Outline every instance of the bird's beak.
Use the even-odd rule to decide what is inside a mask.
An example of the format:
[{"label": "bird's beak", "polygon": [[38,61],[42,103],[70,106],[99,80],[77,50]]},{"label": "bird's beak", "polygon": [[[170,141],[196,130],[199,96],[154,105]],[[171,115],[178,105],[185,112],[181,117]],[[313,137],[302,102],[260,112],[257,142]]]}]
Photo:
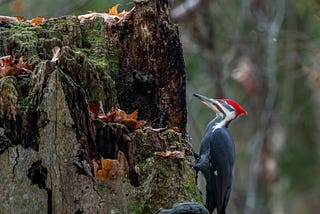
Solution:
[{"label": "bird's beak", "polygon": [[202,102],[207,103],[211,103],[215,101],[215,100],[202,95],[196,93],[192,95],[196,96],[195,97],[199,98]]},{"label": "bird's beak", "polygon": [[192,94],[199,99],[206,105],[211,109],[215,111],[216,112],[220,112],[218,108],[217,110],[217,106],[219,103],[220,102],[216,99],[209,98],[205,96],[195,93],[196,94]]}]

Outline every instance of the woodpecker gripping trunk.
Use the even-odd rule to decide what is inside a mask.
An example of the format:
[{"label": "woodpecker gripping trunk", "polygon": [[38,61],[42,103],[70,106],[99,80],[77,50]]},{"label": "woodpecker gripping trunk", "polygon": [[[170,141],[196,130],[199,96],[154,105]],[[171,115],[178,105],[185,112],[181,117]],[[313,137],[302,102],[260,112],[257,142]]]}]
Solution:
[{"label": "woodpecker gripping trunk", "polygon": [[211,214],[216,208],[218,214],[224,214],[231,194],[232,180],[233,174],[232,174],[235,155],[235,146],[231,135],[227,128],[230,122],[242,114],[248,114],[239,104],[231,100],[225,99],[211,99],[201,95],[195,94],[200,100],[216,113],[216,117],[209,123],[204,136],[200,144],[200,154],[195,154],[197,162],[194,166],[195,169],[202,172],[206,181],[206,207]]}]

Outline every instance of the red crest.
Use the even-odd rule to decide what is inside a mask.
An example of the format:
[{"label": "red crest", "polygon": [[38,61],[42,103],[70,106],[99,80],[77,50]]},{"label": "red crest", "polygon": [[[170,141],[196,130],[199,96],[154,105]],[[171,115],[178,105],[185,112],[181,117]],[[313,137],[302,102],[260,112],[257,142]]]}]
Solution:
[{"label": "red crest", "polygon": [[220,99],[218,100],[223,100],[229,104],[229,105],[233,106],[233,107],[236,111],[237,112],[237,116],[241,115],[242,114],[248,115],[247,114],[249,113],[241,107],[238,103],[230,99]]}]

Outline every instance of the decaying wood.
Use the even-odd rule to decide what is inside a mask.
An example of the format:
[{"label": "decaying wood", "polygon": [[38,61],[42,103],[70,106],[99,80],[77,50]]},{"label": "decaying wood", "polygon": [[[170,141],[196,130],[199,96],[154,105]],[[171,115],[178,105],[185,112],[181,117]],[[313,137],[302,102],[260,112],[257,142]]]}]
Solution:
[{"label": "decaying wood", "polygon": [[[0,79],[0,130],[0,202],[1,212],[10,213],[151,213],[161,208],[169,208],[176,202],[200,200],[194,179],[194,173],[185,160],[155,156],[153,152],[182,151],[188,155],[188,145],[184,138],[186,123],[185,84],[185,72],[181,46],[177,27],[168,20],[168,1],[137,1],[135,8],[124,21],[111,24],[100,18],[80,21],[77,17],[69,16],[48,19],[39,26],[33,26],[25,22],[10,23],[0,28],[0,56],[12,55],[16,59],[22,56],[33,69],[32,76],[8,76]],[[133,130],[122,124],[101,122],[90,115],[89,103],[103,102],[105,111],[118,104],[127,113],[139,108],[139,120],[147,120],[147,126],[153,127]],[[105,180],[97,180],[94,175],[92,160],[101,158],[113,159],[117,164],[110,178]],[[52,60],[52,50],[55,46],[60,48],[58,59]]]}]

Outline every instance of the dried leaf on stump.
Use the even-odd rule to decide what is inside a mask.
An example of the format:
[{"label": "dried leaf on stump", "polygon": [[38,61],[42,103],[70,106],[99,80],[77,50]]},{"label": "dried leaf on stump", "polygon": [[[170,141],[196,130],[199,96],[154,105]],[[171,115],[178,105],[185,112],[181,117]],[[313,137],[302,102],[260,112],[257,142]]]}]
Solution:
[{"label": "dried leaf on stump", "polygon": [[134,8],[129,11],[129,12],[124,10],[120,13],[118,13],[118,10],[119,4],[116,4],[116,5],[109,9],[108,12],[109,13],[99,13],[91,11],[90,10],[88,14],[81,15],[77,18],[81,21],[79,22],[83,22],[86,20],[92,20],[99,17],[103,18],[105,22],[109,23],[110,24],[117,24],[120,22],[125,22],[131,17],[130,14],[132,14],[134,10]]},{"label": "dried leaf on stump", "polygon": [[23,61],[23,57],[20,57],[18,63],[17,67],[20,71],[20,74],[17,75],[24,75],[22,74],[29,75],[30,75],[32,71],[32,66],[28,65]]},{"label": "dried leaf on stump", "polygon": [[93,164],[95,178],[102,180],[112,179],[116,178],[116,176],[121,169],[121,166],[118,160],[101,158],[100,162],[95,159],[92,160]]},{"label": "dried leaf on stump", "polygon": [[143,128],[146,123],[146,121],[140,121],[133,119],[124,119],[126,120],[122,120],[122,123],[126,126],[131,129],[135,129],[134,130]]},{"label": "dried leaf on stump", "polygon": [[29,23],[36,26],[40,26],[41,23],[45,21],[45,18],[41,16],[38,16],[32,19],[33,20],[28,21]]},{"label": "dried leaf on stump", "polygon": [[105,114],[103,108],[102,102],[100,101],[101,102],[93,103],[89,104],[89,109],[95,119],[99,119],[99,117],[105,116]]},{"label": "dried leaf on stump", "polygon": [[11,55],[7,55],[9,56],[0,57],[0,78],[6,76],[14,76],[12,75],[19,76],[26,76],[31,74],[32,70],[32,66],[27,65],[23,60],[23,59],[21,56],[19,59],[18,64],[13,64],[13,58]]},{"label": "dried leaf on stump", "polygon": [[138,116],[138,109],[136,109],[136,110],[131,113],[132,114],[128,114],[127,113],[126,118],[123,119],[127,119],[136,120]]},{"label": "dried leaf on stump", "polygon": [[45,18],[41,16],[38,16],[31,20],[25,20],[27,19],[21,16],[9,17],[11,16],[0,16],[0,22],[7,23],[11,23],[22,22],[26,21],[32,25],[36,26],[40,26],[41,23],[45,21]]},{"label": "dried leaf on stump", "polygon": [[103,108],[101,100],[100,102],[96,103],[89,104],[89,108],[94,118],[99,120],[103,122],[112,122],[121,123],[128,127],[128,128],[135,129],[139,129],[143,127],[146,123],[146,121],[138,121],[137,119],[138,115],[138,111],[137,109],[130,114],[128,114],[124,111],[122,110],[118,107],[112,108],[112,111],[105,114]]},{"label": "dried leaf on stump", "polygon": [[185,159],[185,153],[182,151],[167,151],[165,152],[156,152],[153,154],[157,156],[164,157],[174,159]]},{"label": "dried leaf on stump", "polygon": [[102,180],[107,180],[109,177],[109,172],[105,170],[101,169],[99,170],[98,170],[96,174],[96,178]]},{"label": "dried leaf on stump", "polygon": [[15,16],[19,22],[27,21],[25,20],[27,19],[21,16]]},{"label": "dried leaf on stump", "polygon": [[10,55],[8,55],[6,56],[0,57],[0,66],[2,67],[7,66],[11,66],[13,59],[14,58]]},{"label": "dried leaf on stump", "polygon": [[110,7],[108,14],[111,15],[118,15],[118,8],[120,4],[118,4],[114,5],[111,9]]}]

